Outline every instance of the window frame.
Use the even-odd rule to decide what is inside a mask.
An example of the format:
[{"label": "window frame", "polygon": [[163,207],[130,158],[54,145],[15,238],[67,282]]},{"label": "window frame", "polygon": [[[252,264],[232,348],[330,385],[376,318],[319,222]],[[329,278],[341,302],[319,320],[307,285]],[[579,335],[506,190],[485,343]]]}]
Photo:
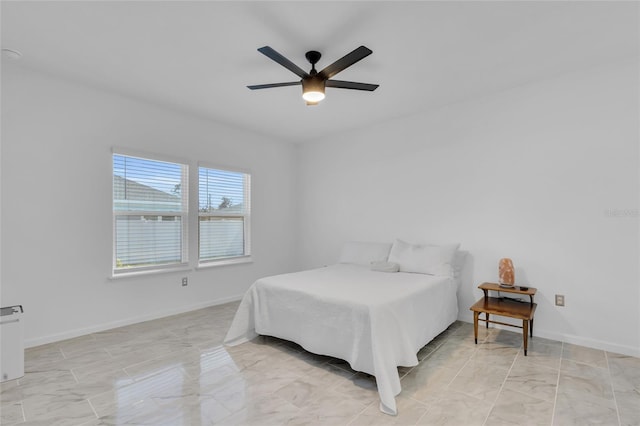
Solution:
[{"label": "window frame", "polygon": [[[197,251],[198,269],[226,265],[244,263],[251,263],[253,260],[252,256],[251,233],[251,216],[252,174],[250,170],[232,167],[205,162],[198,162],[197,167],[197,184],[195,192],[197,196]],[[232,213],[212,213],[200,211],[200,170],[203,169],[217,170],[223,172],[240,173],[244,175],[243,194],[243,201],[245,205],[244,214]],[[217,217],[221,218],[228,217],[243,217],[244,254],[240,255],[204,260],[200,259],[201,234],[200,233],[201,217]]]},{"label": "window frame", "polygon": [[[118,278],[166,272],[189,270],[189,229],[190,213],[189,204],[190,180],[189,173],[190,165],[187,160],[155,153],[137,151],[121,148],[112,148],[110,157],[111,165],[111,198],[112,218],[111,222],[112,232],[112,255],[111,274],[110,278],[114,279]],[[182,211],[116,210],[114,194],[114,156],[132,157],[143,160],[163,162],[179,165],[181,169],[181,201]],[[181,218],[181,257],[180,261],[147,266],[124,268],[117,268],[117,217],[130,217],[132,216],[175,216]]]}]

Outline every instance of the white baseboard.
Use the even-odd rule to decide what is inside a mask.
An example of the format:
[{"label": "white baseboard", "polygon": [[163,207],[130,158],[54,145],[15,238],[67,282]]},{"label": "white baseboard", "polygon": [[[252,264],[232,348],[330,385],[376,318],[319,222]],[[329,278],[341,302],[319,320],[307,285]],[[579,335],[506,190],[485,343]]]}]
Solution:
[{"label": "white baseboard", "polygon": [[[536,327],[534,330],[534,338],[537,336],[543,338],[602,350],[609,352],[631,356],[640,357],[640,348],[635,348],[631,346],[624,345],[573,335],[560,333],[546,330]],[[473,323],[473,317],[471,313],[462,312],[457,319],[464,322]],[[515,330],[510,327],[497,324],[490,324],[490,327],[511,331]]]},{"label": "white baseboard", "polygon": [[126,319],[84,328],[72,330],[60,333],[25,340],[24,343],[25,348],[29,348],[60,341],[107,330],[165,317],[184,313],[213,306],[220,305],[231,302],[241,300],[242,295],[239,295],[195,304],[175,309],[130,318]]},{"label": "white baseboard", "polygon": [[620,345],[615,343],[597,340],[568,334],[562,335],[557,338],[552,337],[553,335],[557,335],[557,333],[548,333],[549,337],[544,334],[540,334],[540,337],[563,341],[564,342],[587,347],[604,350],[608,352],[626,355],[640,358],[640,349],[625,345]]}]

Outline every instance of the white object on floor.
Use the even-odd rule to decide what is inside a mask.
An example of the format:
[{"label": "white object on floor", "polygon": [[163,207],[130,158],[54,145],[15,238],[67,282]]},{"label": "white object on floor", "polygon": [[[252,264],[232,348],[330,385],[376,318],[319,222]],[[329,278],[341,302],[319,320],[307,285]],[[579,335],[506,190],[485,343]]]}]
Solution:
[{"label": "white object on floor", "polygon": [[0,382],[16,379],[24,376],[24,344],[22,316],[22,306],[1,308],[0,321]]}]

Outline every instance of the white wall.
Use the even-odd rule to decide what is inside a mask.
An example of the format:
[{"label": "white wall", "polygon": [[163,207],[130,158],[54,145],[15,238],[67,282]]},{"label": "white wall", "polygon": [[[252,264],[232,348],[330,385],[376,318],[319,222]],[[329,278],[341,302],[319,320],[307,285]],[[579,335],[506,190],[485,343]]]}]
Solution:
[{"label": "white wall", "polygon": [[[561,76],[482,98],[415,115],[299,147],[298,166],[300,269],[335,262],[342,244],[347,240],[390,241],[397,237],[413,242],[460,242],[469,255],[469,273],[459,292],[460,320],[472,321],[469,307],[482,293],[476,288],[479,283],[497,280],[498,259],[511,256],[516,267],[516,282],[538,287],[535,335],[640,356],[639,232],[638,63],[628,62]],[[553,306],[556,293],[566,295],[566,308]]]},{"label": "white wall", "polygon": [[[496,279],[498,258],[507,256],[515,259],[517,281],[539,287],[535,335],[640,355],[639,235],[638,64],[618,64],[540,82],[491,96],[408,117],[297,148],[264,137],[58,79],[3,63],[1,158],[2,253],[0,305],[25,305],[25,338],[29,346],[238,298],[257,277],[335,262],[342,243],[348,240],[391,241],[396,237],[414,241],[459,241],[469,254],[468,275],[460,291],[460,319],[470,321],[469,307],[480,294],[476,284]],[[111,256],[111,146],[138,150],[251,170],[253,175],[253,264],[109,281]],[[566,294],[566,308],[553,307],[553,294]],[[180,287],[180,277],[189,276],[189,287]],[[297,263],[294,258],[293,242],[298,242]],[[290,230],[298,222],[297,236]]]},{"label": "white wall", "polygon": [[[239,298],[256,278],[293,269],[293,147],[261,136],[112,94],[70,83],[4,63],[2,79],[2,232],[1,307],[21,303],[25,309],[25,336],[27,347],[106,328],[180,312]],[[252,235],[253,263],[123,279],[109,280],[112,257],[111,150],[114,146],[185,159],[190,162],[193,183],[197,161],[251,170],[253,179],[253,208]],[[193,221],[190,234],[191,262],[195,267],[197,252],[197,227]],[[180,278],[188,275],[190,285],[181,288]]]}]

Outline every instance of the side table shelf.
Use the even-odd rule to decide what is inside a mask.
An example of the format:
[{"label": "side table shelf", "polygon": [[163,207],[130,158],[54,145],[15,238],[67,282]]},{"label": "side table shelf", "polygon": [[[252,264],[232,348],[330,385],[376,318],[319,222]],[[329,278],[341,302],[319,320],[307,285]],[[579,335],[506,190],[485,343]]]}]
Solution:
[{"label": "side table shelf", "polygon": [[[499,324],[523,329],[523,335],[524,355],[527,356],[528,337],[533,335],[533,320],[537,304],[533,302],[537,289],[532,287],[522,288],[517,286],[513,287],[503,287],[496,283],[484,283],[478,286],[484,293],[484,297],[478,300],[475,304],[470,307],[474,315],[474,334],[475,342],[477,345],[478,329],[478,321],[484,321],[487,328],[489,323]],[[489,291],[499,291],[503,292],[529,296],[530,302],[519,302],[511,299],[495,297],[489,297]],[[511,324],[490,319],[490,314],[508,317],[522,320],[522,326]],[[485,313],[485,318],[480,318],[480,313]]]}]

